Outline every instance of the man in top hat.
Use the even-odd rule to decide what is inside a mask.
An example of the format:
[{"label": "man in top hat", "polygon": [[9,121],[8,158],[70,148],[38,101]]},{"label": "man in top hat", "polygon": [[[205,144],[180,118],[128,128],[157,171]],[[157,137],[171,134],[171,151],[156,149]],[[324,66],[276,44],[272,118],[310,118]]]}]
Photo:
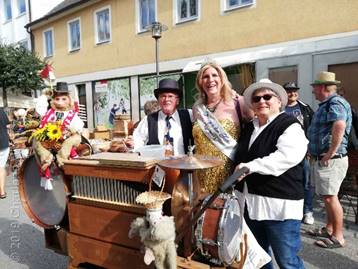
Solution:
[{"label": "man in top hat", "polygon": [[[258,82],[251,84],[244,92],[245,103],[255,112],[255,118],[250,123],[246,124],[241,133],[237,153],[237,168],[249,168],[249,173],[245,178],[240,178],[241,182],[237,186],[243,194],[246,204],[245,220],[260,245],[267,253],[271,253],[271,249],[280,268],[304,268],[302,260],[297,254],[301,247],[300,230],[301,221],[303,216],[303,202],[304,198],[302,161],[306,155],[308,141],[300,124],[297,119],[288,115],[284,111],[288,99],[287,94],[283,87],[267,79],[263,79]],[[261,268],[269,269],[273,268],[272,261]]]},{"label": "man in top hat", "polygon": [[336,94],[337,86],[341,83],[335,79],[335,73],[322,71],[318,74],[316,80],[311,84],[313,88],[313,93],[318,101],[320,101],[319,107],[314,114],[311,124],[308,130],[309,146],[309,153],[313,160],[311,174],[315,181],[316,193],[323,196],[325,206],[327,222],[325,227],[308,232],[312,235],[327,237],[327,238],[314,242],[318,245],[325,248],[336,248],[343,247],[345,244],[343,233],[343,210],[337,195],[348,168],[347,148],[352,119],[350,104],[342,97]]},{"label": "man in top hat", "polygon": [[[307,137],[307,130],[311,122],[314,111],[312,110],[310,106],[299,100],[299,88],[295,82],[288,82],[283,85],[283,87],[286,91],[288,98],[287,106],[285,108],[285,112],[297,118],[303,127]],[[309,160],[307,156],[304,161],[303,173],[304,183],[304,207],[303,212],[304,214],[303,219],[303,223],[311,225],[314,223],[313,210],[312,202],[313,196],[313,191],[312,186],[310,180],[310,169]]]},{"label": "man in top hat", "polygon": [[193,143],[192,132],[192,117],[191,110],[183,109],[177,109],[183,94],[176,80],[170,79],[162,79],[159,83],[159,87],[154,90],[154,94],[158,101],[160,107],[159,111],[150,114],[143,118],[134,131],[133,135],[134,145],[134,150],[144,145],[150,145],[154,144],[167,145],[171,146],[173,155],[181,155],[188,152],[188,146]]}]

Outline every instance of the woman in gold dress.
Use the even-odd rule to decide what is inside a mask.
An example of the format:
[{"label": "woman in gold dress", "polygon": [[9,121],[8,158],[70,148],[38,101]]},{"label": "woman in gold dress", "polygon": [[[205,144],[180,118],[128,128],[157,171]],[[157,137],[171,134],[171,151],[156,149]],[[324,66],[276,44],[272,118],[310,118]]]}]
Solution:
[{"label": "woman in gold dress", "polygon": [[224,165],[210,169],[203,170],[199,170],[197,175],[203,191],[209,193],[215,192],[227,176],[231,175],[234,169],[234,164],[232,155],[235,151],[236,142],[240,133],[240,120],[244,120],[252,118],[252,111],[244,104],[244,98],[231,89],[231,85],[224,70],[220,66],[215,63],[205,63],[198,72],[196,80],[196,86],[200,94],[199,98],[193,107],[194,122],[193,131],[193,135],[196,147],[196,154],[217,157],[224,161]]}]

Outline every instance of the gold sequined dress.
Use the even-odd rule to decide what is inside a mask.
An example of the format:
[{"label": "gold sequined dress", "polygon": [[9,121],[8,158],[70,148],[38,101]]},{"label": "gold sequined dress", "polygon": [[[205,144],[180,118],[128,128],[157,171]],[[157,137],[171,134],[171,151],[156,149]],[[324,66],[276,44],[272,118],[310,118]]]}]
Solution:
[{"label": "gold sequined dress", "polygon": [[[212,143],[207,137],[201,129],[198,123],[199,122],[195,122],[193,128],[193,135],[196,147],[196,154],[217,157],[224,161],[224,165],[216,167],[210,169],[200,170],[197,171],[197,176],[199,179],[202,188],[205,192],[212,193],[216,191],[227,177],[233,173],[234,167],[234,163]],[[236,124],[230,119],[223,119],[218,121],[227,132],[231,135],[233,139],[237,140],[239,135],[240,130],[240,126]]]}]

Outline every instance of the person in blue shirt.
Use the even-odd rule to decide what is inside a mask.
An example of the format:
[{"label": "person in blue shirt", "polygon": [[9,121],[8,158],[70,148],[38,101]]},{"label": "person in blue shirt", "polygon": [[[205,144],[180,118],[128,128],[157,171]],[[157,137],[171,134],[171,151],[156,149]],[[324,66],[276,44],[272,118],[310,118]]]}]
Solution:
[{"label": "person in blue shirt", "polygon": [[325,248],[336,248],[343,247],[345,244],[343,233],[343,210],[338,197],[338,192],[347,172],[348,166],[347,148],[349,135],[351,128],[352,119],[351,108],[348,102],[342,97],[336,94],[337,86],[341,83],[335,79],[335,73],[323,71],[317,74],[317,79],[311,84],[313,88],[313,93],[318,101],[320,101],[319,107],[315,113],[308,131],[309,144],[308,149],[313,161],[312,166],[311,175],[315,180],[316,193],[322,196],[324,201],[327,220],[326,227],[309,232],[309,234],[327,238],[315,241],[315,244]]},{"label": "person in blue shirt", "polygon": [[[314,112],[309,105],[299,100],[299,88],[295,82],[288,82],[283,85],[283,87],[286,91],[288,98],[287,106],[285,108],[285,112],[290,115],[294,116],[301,124],[307,137],[307,130],[311,122],[312,118]],[[314,224],[313,210],[313,206],[312,202],[313,198],[313,190],[310,178],[310,169],[309,158],[306,156],[304,160],[303,172],[304,186],[304,209],[303,223],[311,225]]]},{"label": "person in blue shirt", "polygon": [[112,126],[114,124],[114,120],[116,113],[120,108],[116,105],[118,104],[114,104],[111,110],[110,109],[109,122]]}]

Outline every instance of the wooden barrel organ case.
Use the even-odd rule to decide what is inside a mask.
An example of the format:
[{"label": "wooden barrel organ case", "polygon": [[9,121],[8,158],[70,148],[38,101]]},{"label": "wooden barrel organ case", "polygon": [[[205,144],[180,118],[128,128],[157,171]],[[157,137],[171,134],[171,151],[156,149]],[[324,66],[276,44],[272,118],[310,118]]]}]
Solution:
[{"label": "wooden barrel organ case", "polygon": [[[102,153],[86,157],[86,159],[74,160],[66,162],[62,173],[57,173],[57,177],[54,183],[54,191],[50,192],[40,188],[39,175],[35,173],[36,180],[32,180],[36,162],[33,156],[25,161],[19,177],[20,181],[21,199],[28,214],[34,222],[45,228],[45,238],[47,247],[70,257],[68,268],[79,268],[80,264],[88,263],[106,268],[154,268],[154,265],[148,266],[144,263],[139,238],[129,239],[128,234],[130,225],[134,219],[145,215],[145,208],[134,201],[137,195],[142,192],[147,191],[157,160],[151,158],[139,157],[135,154],[121,153]],[[172,194],[179,188],[176,182],[182,181],[179,171],[168,169],[165,191]],[[178,268],[212,268],[208,265],[194,261],[188,261],[178,257]],[[203,219],[201,228],[204,236],[207,225],[206,219]],[[168,199],[167,212],[173,211]],[[39,200],[46,199],[46,204]]]}]

